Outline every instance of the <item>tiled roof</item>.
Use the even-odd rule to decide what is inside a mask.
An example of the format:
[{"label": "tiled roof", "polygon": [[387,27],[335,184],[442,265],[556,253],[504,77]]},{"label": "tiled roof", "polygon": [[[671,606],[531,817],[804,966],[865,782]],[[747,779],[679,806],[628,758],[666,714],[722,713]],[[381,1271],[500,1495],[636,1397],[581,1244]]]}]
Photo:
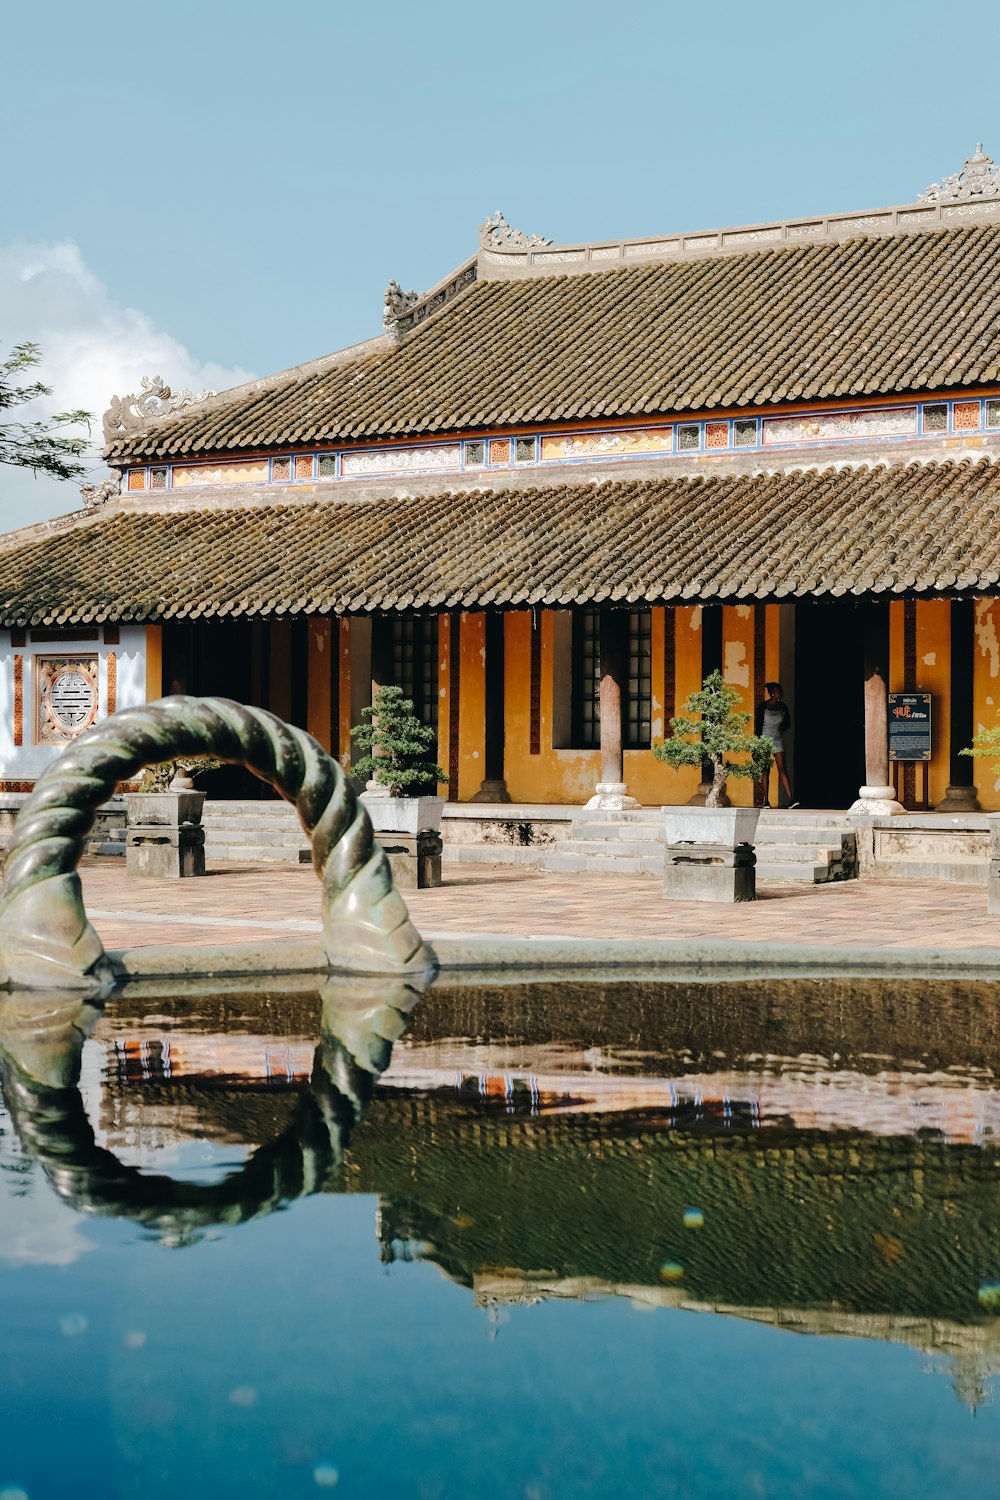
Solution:
[{"label": "tiled roof", "polygon": [[595,418],[622,417],[968,386],[1000,381],[997,305],[1000,298],[1000,226],[981,226],[763,250],[748,254],[572,275],[476,282],[401,343],[190,411],[121,440],[110,451],[115,460],[141,456],[179,456],[310,443],[360,440]]},{"label": "tiled roof", "polygon": [[237,507],[218,504],[186,510],[124,510],[76,524],[0,553],[0,622],[7,625],[364,612],[600,602],[748,600],[862,593],[995,590],[1000,575],[1000,463],[964,461],[549,486],[535,489]]}]

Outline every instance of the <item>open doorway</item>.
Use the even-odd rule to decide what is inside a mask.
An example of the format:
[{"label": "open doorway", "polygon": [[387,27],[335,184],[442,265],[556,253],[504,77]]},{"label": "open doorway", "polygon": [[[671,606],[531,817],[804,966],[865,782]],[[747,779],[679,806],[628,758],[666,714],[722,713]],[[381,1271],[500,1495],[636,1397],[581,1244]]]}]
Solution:
[{"label": "open doorway", "polygon": [[794,750],[793,790],[802,807],[836,809],[850,807],[864,781],[864,669],[863,608],[853,601],[835,600],[797,604],[795,611],[794,699],[793,716]]}]

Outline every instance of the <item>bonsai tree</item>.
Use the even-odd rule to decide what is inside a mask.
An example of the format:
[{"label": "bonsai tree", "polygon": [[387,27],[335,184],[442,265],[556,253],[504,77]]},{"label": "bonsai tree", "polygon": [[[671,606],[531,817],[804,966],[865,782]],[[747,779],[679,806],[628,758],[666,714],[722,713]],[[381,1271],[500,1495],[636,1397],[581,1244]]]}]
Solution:
[{"label": "bonsai tree", "polygon": [[757,780],[766,777],[773,761],[773,748],[770,739],[749,733],[750,713],[737,709],[741,696],[723,680],[722,673],[717,670],[707,676],[700,690],[691,694],[684,705],[684,712],[670,720],[672,737],[653,747],[654,756],[676,769],[686,766],[700,766],[707,762],[712,766],[712,784],[705,803],[706,807],[720,807],[728,776]]},{"label": "bonsai tree", "polygon": [[222,768],[224,762],[207,756],[198,756],[191,758],[179,758],[152,764],[144,768],[138,789],[142,793],[158,793],[168,791],[175,776],[193,779],[202,774]]},{"label": "bonsai tree", "polygon": [[373,780],[395,797],[432,794],[438,783],[446,782],[448,778],[436,763],[425,757],[435,738],[434,730],[423,724],[414,712],[413,702],[397,686],[383,685],[376,690],[372,705],[363,709],[362,713],[367,722],[354,728],[353,739],[367,753],[350,767],[354,777]]}]

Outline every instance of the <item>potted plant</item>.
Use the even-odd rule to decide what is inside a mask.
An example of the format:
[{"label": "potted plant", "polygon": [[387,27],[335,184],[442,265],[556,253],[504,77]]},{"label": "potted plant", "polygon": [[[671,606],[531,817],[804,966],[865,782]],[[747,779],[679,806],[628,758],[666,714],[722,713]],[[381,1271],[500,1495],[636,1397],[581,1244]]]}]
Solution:
[{"label": "potted plant", "polygon": [[366,722],[352,730],[354,742],[366,753],[349,768],[356,779],[367,779],[367,788],[362,798],[377,832],[405,833],[438,832],[445,800],[435,794],[436,784],[447,782],[447,775],[426,755],[435,739],[434,730],[421,722],[414,711],[413,703],[397,686],[383,685],[376,690],[372,705],[361,710]]},{"label": "potted plant", "polygon": [[206,792],[194,789],[194,777],[221,768],[223,762],[204,756],[187,759],[175,759],[153,764],[144,768],[137,790],[124,794],[128,825],[156,826],[161,825],[176,827],[186,823],[200,824]]},{"label": "potted plant", "polygon": [[766,777],[774,758],[770,739],[747,732],[751,714],[736,707],[741,695],[726,683],[718,669],[705,678],[702,688],[688,696],[681,714],[671,719],[671,737],[653,747],[653,755],[674,768],[711,764],[712,778],[704,807],[665,807],[668,844],[707,843],[732,847],[753,843],[760,809],[722,806],[722,801],[728,777],[756,780]]}]

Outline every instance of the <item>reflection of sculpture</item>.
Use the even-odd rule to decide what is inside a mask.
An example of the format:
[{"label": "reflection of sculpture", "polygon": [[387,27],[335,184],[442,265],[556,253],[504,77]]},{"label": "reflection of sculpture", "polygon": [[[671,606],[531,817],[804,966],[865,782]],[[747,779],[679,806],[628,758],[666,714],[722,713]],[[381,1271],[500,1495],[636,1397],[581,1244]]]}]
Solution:
[{"label": "reflection of sculpture", "polygon": [[3,1007],[0,1034],[0,1074],[4,1097],[25,1154],[37,1160],[60,1198],[79,1211],[135,1219],[175,1245],[189,1242],[198,1230],[218,1224],[237,1224],[269,1213],[290,1200],[322,1190],[340,1161],[354,1129],[360,1122],[378,1076],[389,1064],[393,1042],[406,1027],[406,1016],[421,994],[419,982],[327,980],[322,993],[321,1039],[316,1052],[310,1088],[301,1099],[290,1127],[276,1140],[258,1149],[240,1172],[209,1186],[145,1173],[122,1162],[97,1144],[78,1086],[83,1045],[100,1013],[86,1002],[59,995],[20,996]]},{"label": "reflection of sculpture", "polygon": [[141,391],[121,397],[113,395],[108,409],[103,416],[103,431],[105,442],[110,445],[117,437],[135,430],[152,418],[163,416],[196,404],[217,393],[208,388],[196,394],[185,388],[174,391],[158,376],[141,378]]},{"label": "reflection of sculpture", "polygon": [[313,864],[322,882],[323,941],[328,961],[336,968],[366,973],[418,974],[428,970],[430,959],[393,884],[386,857],[374,840],[370,821],[341,769],[314,738],[265,711],[222,699],[177,696],[117,714],[80,735],[40,778],[19,813],[10,842],[0,905],[0,984],[96,989],[114,982],[116,973],[85,913],[76,866],[99,805],[143,766],[179,756],[204,755],[246,766],[294,803],[313,845]]}]

